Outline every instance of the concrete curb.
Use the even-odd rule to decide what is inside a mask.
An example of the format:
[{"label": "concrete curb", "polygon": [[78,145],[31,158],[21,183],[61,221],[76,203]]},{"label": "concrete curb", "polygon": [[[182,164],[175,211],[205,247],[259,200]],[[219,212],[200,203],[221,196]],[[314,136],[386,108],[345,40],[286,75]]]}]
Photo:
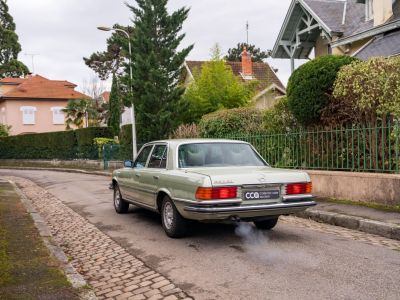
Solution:
[{"label": "concrete curb", "polygon": [[24,170],[37,170],[54,171],[58,172],[77,173],[83,174],[96,175],[110,177],[112,173],[104,171],[88,170],[77,169],[59,168],[53,168],[33,167],[26,167],[6,166],[0,166],[0,169],[5,169],[5,170],[9,169]]},{"label": "concrete curb", "polygon": [[357,230],[368,233],[377,235],[396,240],[400,240],[400,226],[395,224],[382,222],[374,220],[366,219],[360,217],[330,212],[314,209],[308,209],[308,210],[298,213],[295,215],[302,218],[311,219],[318,222],[325,223],[350,229]]},{"label": "concrete curb", "polygon": [[48,249],[51,255],[57,259],[60,263],[60,266],[63,270],[65,275],[71,283],[72,287],[79,290],[79,298],[86,300],[96,300],[97,298],[93,290],[89,286],[86,281],[75,269],[69,262],[67,257],[59,245],[55,242],[53,238],[50,230],[46,223],[35,209],[28,198],[27,198],[13,181],[7,181],[11,183],[15,190],[20,197],[23,204],[27,211],[31,216],[33,220],[35,226],[38,230],[43,242]]}]

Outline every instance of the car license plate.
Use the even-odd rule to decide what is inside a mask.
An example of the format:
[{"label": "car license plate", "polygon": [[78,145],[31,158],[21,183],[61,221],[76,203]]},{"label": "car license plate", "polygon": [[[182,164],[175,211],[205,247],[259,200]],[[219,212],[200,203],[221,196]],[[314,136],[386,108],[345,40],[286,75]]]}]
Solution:
[{"label": "car license plate", "polygon": [[280,194],[279,190],[268,190],[264,191],[244,191],[244,199],[247,200],[260,200],[271,199],[275,199],[279,198]]}]

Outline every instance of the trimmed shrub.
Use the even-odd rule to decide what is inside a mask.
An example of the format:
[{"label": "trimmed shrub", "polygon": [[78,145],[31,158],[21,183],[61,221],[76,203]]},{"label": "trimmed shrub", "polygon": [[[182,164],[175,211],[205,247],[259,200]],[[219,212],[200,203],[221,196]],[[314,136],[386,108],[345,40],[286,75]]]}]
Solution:
[{"label": "trimmed shrub", "polygon": [[77,141],[77,154],[78,158],[94,159],[98,159],[98,150],[97,146],[93,144],[94,138],[102,137],[107,138],[113,138],[113,133],[110,127],[90,127],[88,128],[84,128],[75,130],[76,137]]},{"label": "trimmed shrub", "polygon": [[238,108],[226,110],[220,110],[203,116],[199,124],[200,136],[205,137],[225,137],[231,135],[247,133],[258,133],[263,131],[262,123],[263,119],[262,113],[259,109],[246,107],[247,108]]},{"label": "trimmed shrub", "polygon": [[75,158],[76,148],[76,139],[74,131],[64,131],[62,132],[55,132],[14,136],[0,138],[0,158],[3,159],[71,159]]},{"label": "trimmed shrub", "polygon": [[341,67],[349,64],[359,59],[346,56],[330,55],[319,57],[304,64],[294,71],[288,82],[287,93],[289,107],[296,118],[302,125],[310,125],[320,122],[321,110],[325,108],[328,104],[333,91],[333,87],[337,74]]},{"label": "trimmed shrub", "polygon": [[0,159],[73,159],[77,158],[94,159],[98,158],[97,146],[93,144],[93,139],[97,137],[113,137],[109,128],[86,128],[77,130],[32,134],[4,137],[0,138]]}]

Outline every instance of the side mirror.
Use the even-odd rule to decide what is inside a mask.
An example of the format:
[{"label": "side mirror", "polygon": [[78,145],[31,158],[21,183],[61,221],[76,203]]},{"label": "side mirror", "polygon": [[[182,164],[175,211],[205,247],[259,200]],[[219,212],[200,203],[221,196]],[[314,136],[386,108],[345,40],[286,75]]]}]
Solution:
[{"label": "side mirror", "polygon": [[124,163],[124,167],[127,168],[132,168],[133,166],[133,161],[129,160],[125,160]]}]

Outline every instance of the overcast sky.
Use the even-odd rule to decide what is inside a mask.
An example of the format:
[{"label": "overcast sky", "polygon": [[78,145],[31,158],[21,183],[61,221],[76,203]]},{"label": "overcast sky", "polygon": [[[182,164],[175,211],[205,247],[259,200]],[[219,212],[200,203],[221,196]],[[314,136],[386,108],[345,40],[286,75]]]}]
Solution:
[{"label": "overcast sky", "polygon": [[[50,79],[61,80],[68,80],[77,84],[81,89],[84,81],[90,81],[95,75],[84,63],[82,57],[87,56],[96,51],[101,51],[105,49],[105,42],[110,33],[99,31],[95,28],[100,25],[110,26],[116,23],[123,25],[130,24],[131,12],[125,5],[125,1],[115,0],[8,0],[8,5],[17,27],[17,32],[23,50],[20,54],[20,59],[32,70],[31,56],[25,54],[38,54],[34,58],[34,72]],[[239,42],[244,42],[246,38],[245,24],[248,19],[250,25],[249,42],[264,50],[272,48],[282,24],[291,0],[224,0],[169,0],[169,7],[171,11],[184,6],[192,8],[182,30],[187,34],[183,45],[196,44],[193,50],[189,55],[188,60],[205,60],[210,58],[210,49],[215,43],[219,43],[224,53]],[[285,85],[290,74],[290,60],[274,60],[270,59],[268,63],[279,69],[278,75]],[[133,0],[126,1],[133,4]],[[108,81],[105,86],[110,86]]]}]

